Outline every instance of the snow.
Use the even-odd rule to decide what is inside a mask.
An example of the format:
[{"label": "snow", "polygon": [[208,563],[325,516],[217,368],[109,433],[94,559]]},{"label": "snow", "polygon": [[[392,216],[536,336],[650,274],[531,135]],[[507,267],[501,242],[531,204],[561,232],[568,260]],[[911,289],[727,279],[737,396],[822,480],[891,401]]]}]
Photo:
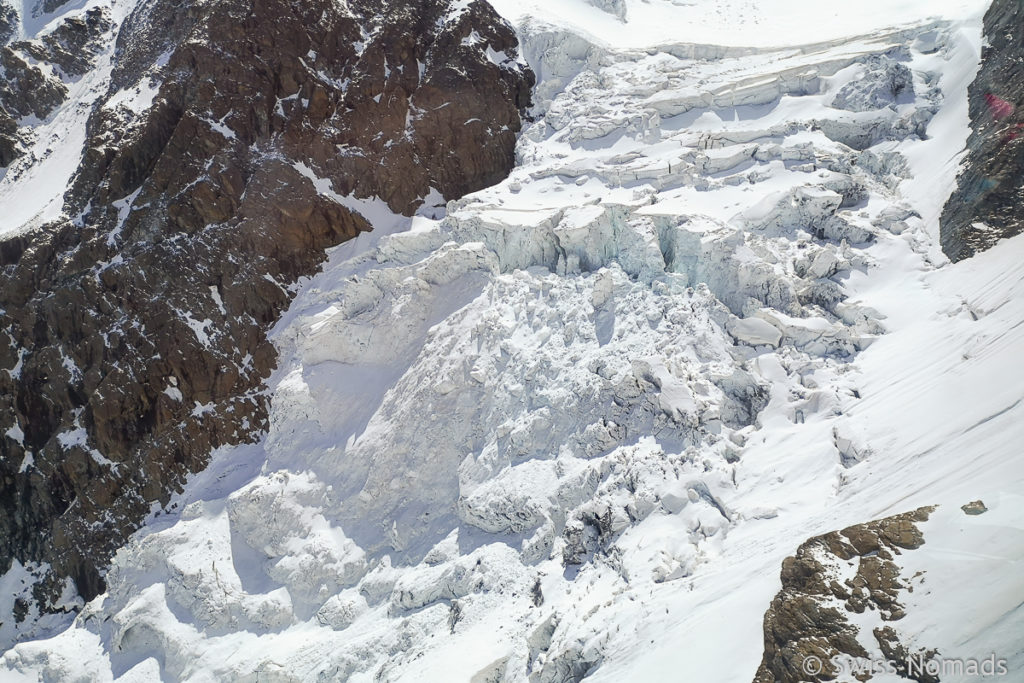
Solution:
[{"label": "snow", "polygon": [[107,99],[103,106],[112,109],[122,105],[136,114],[141,114],[151,107],[154,99],[158,92],[160,83],[154,80],[145,79],[134,87],[121,90]]},{"label": "snow", "polygon": [[205,122],[216,132],[226,139],[231,140],[237,139],[235,132],[226,125],[225,120],[232,114],[230,112],[217,121],[207,118],[201,119]]},{"label": "snow", "polygon": [[19,467],[18,473],[22,473],[27,472],[29,468],[34,466],[34,454],[30,452],[27,452],[24,457]]},{"label": "snow", "polygon": [[[624,2],[625,19],[579,0],[500,2],[539,77],[537,116],[518,142],[516,167],[505,182],[445,205],[434,191],[417,217],[394,216],[379,199],[342,197],[313,168],[294,164],[319,193],[361,213],[376,229],[332,250],[323,271],[299,284],[295,299],[271,333],[280,361],[269,382],[270,428],[259,443],[216,450],[209,465],[117,554],[101,595],[58,634],[15,646],[0,658],[3,675],[87,676],[90,680],[531,680],[677,680],[730,683],[751,678],[762,656],[762,614],[779,588],[780,563],[811,535],[934,504],[922,549],[904,554],[904,572],[924,571],[925,587],[906,597],[908,616],[895,624],[911,642],[954,656],[1004,655],[1021,671],[1020,628],[1020,506],[1024,327],[1024,236],[953,266],[937,250],[937,216],[951,189],[967,128],[966,88],[978,67],[982,2],[829,4],[804,2]],[[831,106],[838,91],[871,76],[863,61],[907,44],[916,99],[876,112],[853,113]],[[861,152],[838,142],[868,130],[884,135]],[[959,506],[979,498],[990,512],[967,518]],[[922,140],[907,123],[933,113]]]},{"label": "snow", "polygon": [[85,446],[88,442],[86,429],[80,427],[76,429],[58,434],[58,441],[62,447],[66,449],[78,446]]},{"label": "snow", "polygon": [[[951,505],[941,508],[921,527],[929,540],[919,553],[908,554],[903,574],[911,576],[922,570],[924,578],[908,599],[908,617],[902,627],[918,636],[920,641],[934,643],[946,660],[981,660],[993,655],[1006,661],[1007,672],[1020,672],[1024,662],[1016,636],[1024,625],[1024,617],[1016,604],[1006,602],[1005,595],[1020,595],[1024,589],[1024,580],[1019,565],[1024,549],[1024,529],[1018,513],[1023,502],[1019,495],[1005,490],[994,496],[986,496],[984,502],[990,511],[978,516],[966,516],[958,506]],[[958,595],[957,609],[937,616],[920,607],[942,595]],[[943,675],[942,679],[959,683],[978,679],[970,676]],[[964,623],[974,624],[979,635],[964,634],[960,626]]]},{"label": "snow", "polygon": [[196,417],[211,413],[214,411],[215,407],[212,402],[204,404],[200,404],[197,400],[191,413],[193,417]]},{"label": "snow", "polygon": [[[387,206],[386,202],[376,197],[366,198],[359,198],[349,195],[343,196],[336,193],[333,189],[333,185],[330,179],[320,177],[300,160],[292,164],[301,174],[312,181],[318,193],[329,197],[338,203],[361,215],[373,226],[375,233],[379,227],[382,233],[389,232],[395,228],[397,224],[404,224],[403,218],[393,213]],[[428,199],[433,198],[435,194],[429,194]]]},{"label": "snow", "polygon": [[178,312],[196,337],[199,342],[208,348],[211,344],[210,336],[206,329],[213,325],[213,321],[208,318],[201,320],[192,317],[191,312],[184,313]]},{"label": "snow", "polygon": [[768,322],[758,318],[751,318],[747,319],[736,320],[729,327],[729,332],[739,341],[755,346],[761,345],[778,346],[782,336],[780,330]]},{"label": "snow", "polygon": [[[38,226],[59,216],[63,203],[63,194],[73,173],[79,164],[86,135],[85,127],[89,112],[89,106],[64,106],[34,128],[36,143],[25,156],[11,163],[0,183],[0,203],[7,209],[0,225],[0,234]],[[99,95],[105,75],[92,70],[70,89],[69,102]]]},{"label": "snow", "polygon": [[20,427],[21,426],[16,423],[6,431],[5,435],[20,444],[23,444],[24,433]]},{"label": "snow", "polygon": [[[24,564],[14,560],[9,571],[0,577],[0,609],[5,614],[11,614],[17,600],[24,600],[31,604],[31,587],[47,569],[47,565]],[[30,604],[25,623],[28,628],[20,635],[39,638],[46,638],[64,629],[67,620],[60,614],[39,615],[36,607]],[[81,607],[82,601],[77,597],[72,583],[68,580],[63,587],[60,596],[55,602],[58,608],[66,608]],[[0,639],[8,642],[19,628],[13,619],[6,619],[0,625]],[[36,676],[28,679],[22,678],[16,671],[4,671],[4,680],[38,680]],[[70,639],[76,639],[73,634]]]},{"label": "snow", "polygon": [[525,21],[568,27],[590,40],[609,47],[631,49],[691,43],[719,46],[774,47],[818,44],[861,35],[889,27],[919,24],[931,19],[964,20],[977,16],[980,4],[969,0],[940,0],[923,6],[918,0],[867,0],[852,7],[806,0],[696,0],[683,3],[676,0],[624,0],[626,18],[624,22],[613,15],[598,9],[585,0],[493,0],[491,4],[504,16],[515,24]]},{"label": "snow", "polygon": [[219,289],[217,285],[212,285],[208,288],[212,298],[221,314],[223,315],[227,315],[227,311],[224,307],[223,301],[220,295]]}]

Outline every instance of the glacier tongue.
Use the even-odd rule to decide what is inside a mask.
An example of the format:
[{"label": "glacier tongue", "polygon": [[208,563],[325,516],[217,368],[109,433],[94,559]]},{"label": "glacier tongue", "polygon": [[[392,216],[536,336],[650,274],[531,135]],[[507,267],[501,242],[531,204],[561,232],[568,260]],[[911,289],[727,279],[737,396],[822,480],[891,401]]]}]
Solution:
[{"label": "glacier tongue", "polygon": [[[989,393],[984,386],[1022,334],[1011,324],[1024,276],[1006,254],[1021,247],[1020,237],[984,257],[1009,274],[994,281],[972,262],[936,271],[935,220],[955,169],[950,161],[966,137],[962,87],[977,65],[979,24],[944,21],[791,49],[690,47],[637,50],[598,44],[588,32],[528,20],[519,27],[525,52],[540,77],[538,118],[520,139],[517,168],[506,182],[449,204],[446,217],[396,220],[392,230],[337,247],[324,271],[306,282],[273,334],[282,361],[270,384],[273,400],[269,431],[261,444],[221,450],[165,514],[157,514],[114,559],[105,594],[86,606],[67,630],[50,639],[20,644],[0,658],[0,671],[65,680],[580,680],[745,680],[756,670],[761,651],[761,614],[776,590],[779,562],[810,534],[921,504],[992,500],[1022,484],[1012,439],[997,435],[1022,409],[1013,388]],[[926,478],[949,451],[930,431],[955,443],[977,423],[992,447],[977,483]],[[895,68],[912,75],[912,96],[882,102],[878,82]],[[948,400],[958,390],[979,398],[963,415],[927,399],[928,410],[913,407],[923,390]],[[936,376],[966,343],[980,378]],[[918,34],[938,42],[938,52],[917,52]],[[946,139],[921,139],[932,118]],[[860,111],[833,109],[837,95]]]}]

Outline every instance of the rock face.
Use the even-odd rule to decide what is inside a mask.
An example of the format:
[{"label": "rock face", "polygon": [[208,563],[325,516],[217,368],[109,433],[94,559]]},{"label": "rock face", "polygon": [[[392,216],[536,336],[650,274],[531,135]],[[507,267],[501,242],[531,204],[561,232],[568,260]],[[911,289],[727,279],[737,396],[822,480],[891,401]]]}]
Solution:
[{"label": "rock face", "polygon": [[0,44],[6,43],[15,34],[18,22],[18,14],[15,8],[10,4],[9,0],[4,0],[0,2]]},{"label": "rock face", "polygon": [[[68,89],[64,81],[79,77],[93,66],[94,59],[101,48],[100,40],[110,28],[110,22],[104,9],[92,8],[81,15],[71,17],[59,23],[53,30],[36,40],[14,42],[0,48],[0,61],[4,82],[0,92],[0,167],[5,167],[22,154],[23,132],[19,130],[18,120],[25,118],[45,119],[66,100]],[[12,35],[17,22],[17,14],[12,8],[7,16],[14,23],[5,23],[5,6],[0,4],[0,45]]]},{"label": "rock face", "polygon": [[989,248],[999,240],[1024,232],[1020,209],[1024,196],[1024,55],[1024,37],[1018,29],[1024,20],[1024,5],[1014,0],[994,0],[985,17],[984,28],[987,44],[983,49],[981,69],[969,89],[970,115],[972,131],[967,144],[968,151],[958,182],[958,187],[948,201],[942,214],[940,231],[942,248],[950,259],[957,261]]},{"label": "rock face", "polygon": [[[796,554],[784,561],[781,574],[782,588],[764,616],[764,656],[753,683],[765,683],[834,680],[839,671],[831,662],[870,657],[853,622],[855,615],[864,615],[865,611],[876,612],[882,623],[900,620],[906,615],[898,599],[900,592],[908,589],[908,584],[901,576],[896,557],[903,551],[916,549],[925,542],[916,524],[926,521],[934,508],[926,507],[914,511],[811,538],[800,546]],[[892,661],[906,661],[909,653],[891,626],[880,625],[871,632],[883,656]],[[937,681],[928,674],[904,669],[896,675],[923,683]],[[936,653],[913,653],[927,660]]]},{"label": "rock face", "polygon": [[[8,333],[0,349],[0,486],[0,572],[15,562],[37,568],[32,600],[42,611],[59,609],[70,579],[85,600],[103,591],[104,564],[153,507],[165,503],[189,473],[203,469],[213,448],[252,441],[266,425],[267,400],[259,388],[277,361],[265,334],[293,296],[292,284],[317,270],[329,248],[372,228],[372,209],[410,215],[430,196],[452,199],[502,179],[512,167],[514,144],[534,76],[518,62],[514,32],[483,2],[354,2],[257,0],[188,4],[158,0],[140,3],[119,29],[109,94],[90,116],[82,162],[64,201],[67,219],[0,241],[0,327]],[[42,117],[63,100],[62,81],[87,68],[90,47],[100,35],[114,38],[103,12],[91,11],[67,20],[45,38],[2,49],[7,80],[0,101],[0,166],[17,154],[17,119],[29,112]]]}]

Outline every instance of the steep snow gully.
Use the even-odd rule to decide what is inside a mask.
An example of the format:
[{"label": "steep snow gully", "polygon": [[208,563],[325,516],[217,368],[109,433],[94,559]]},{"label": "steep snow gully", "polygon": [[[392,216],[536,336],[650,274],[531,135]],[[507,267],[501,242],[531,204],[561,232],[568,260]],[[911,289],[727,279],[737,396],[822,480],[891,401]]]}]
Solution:
[{"label": "steep snow gully", "polygon": [[[827,4],[806,2],[500,1],[493,4],[514,24],[537,80],[534,121],[519,138],[516,169],[505,182],[448,204],[443,217],[376,217],[375,230],[333,249],[324,270],[306,281],[271,335],[281,359],[270,381],[270,427],[260,444],[218,449],[210,465],[120,549],[106,577],[107,591],[66,619],[47,622],[0,657],[0,679],[15,681],[741,681],[753,679],[765,648],[762,618],[778,590],[782,561],[810,536],[927,506],[938,506],[919,526],[924,544],[895,556],[901,617],[885,622],[905,651],[935,650],[945,659],[1005,659],[1009,680],[1024,680],[1024,614],[1021,429],[1024,412],[1024,236],[952,266],[938,248],[938,215],[951,191],[967,135],[967,88],[978,66],[985,2]],[[871,632],[883,624],[881,610],[848,615],[866,660],[893,656]],[[17,566],[0,581],[7,601],[21,580]],[[792,670],[765,680],[820,680]],[[968,515],[960,507],[978,499],[986,512]],[[0,632],[7,648],[18,635],[5,623]],[[878,672],[873,681],[905,680],[900,673]]]}]

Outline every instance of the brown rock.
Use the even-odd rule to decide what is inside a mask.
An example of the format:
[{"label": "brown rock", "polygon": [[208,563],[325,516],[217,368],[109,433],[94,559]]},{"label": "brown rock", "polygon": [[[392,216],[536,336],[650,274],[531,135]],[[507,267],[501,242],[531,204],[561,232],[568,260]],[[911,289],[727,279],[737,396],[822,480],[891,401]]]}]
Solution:
[{"label": "brown rock", "polygon": [[[866,657],[867,653],[857,640],[858,629],[850,623],[845,613],[862,614],[868,610],[877,611],[883,621],[895,621],[906,615],[898,600],[899,592],[906,589],[900,578],[899,566],[893,561],[893,553],[919,547],[925,541],[916,524],[926,520],[934,508],[926,507],[914,511],[811,538],[802,544],[795,555],[784,560],[781,574],[782,588],[764,616],[764,656],[753,683],[783,683],[834,680],[836,672],[832,671],[830,660],[833,656]],[[843,585],[838,582],[831,567],[834,561],[857,563],[856,574]],[[899,636],[890,626],[875,630],[876,638],[895,653]],[[811,656],[823,663],[820,672],[804,666]],[[843,611],[831,605],[836,598],[843,600]],[[833,562],[823,561],[831,555]]]},{"label": "brown rock", "polygon": [[965,514],[975,516],[983,514],[989,510],[980,499],[961,506],[961,508]]}]

